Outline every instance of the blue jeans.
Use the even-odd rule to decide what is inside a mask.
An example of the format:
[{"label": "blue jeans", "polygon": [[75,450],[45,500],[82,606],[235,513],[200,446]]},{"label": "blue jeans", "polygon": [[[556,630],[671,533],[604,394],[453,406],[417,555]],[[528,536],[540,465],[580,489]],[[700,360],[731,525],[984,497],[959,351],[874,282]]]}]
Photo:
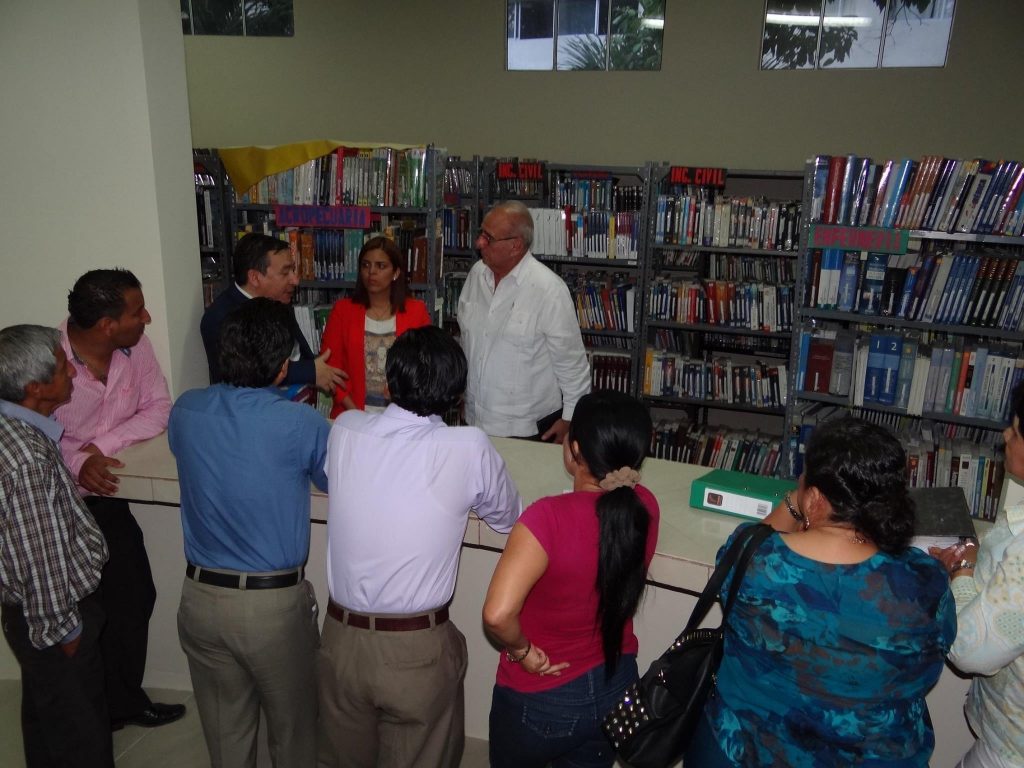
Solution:
[{"label": "blue jeans", "polygon": [[499,685],[494,687],[489,723],[489,753],[491,768],[543,768],[549,764],[555,768],[611,768],[615,759],[614,750],[600,727],[605,715],[612,710],[628,686],[638,678],[635,654],[620,657],[614,675],[606,681],[604,666],[599,666],[554,689],[533,693],[521,693]]}]

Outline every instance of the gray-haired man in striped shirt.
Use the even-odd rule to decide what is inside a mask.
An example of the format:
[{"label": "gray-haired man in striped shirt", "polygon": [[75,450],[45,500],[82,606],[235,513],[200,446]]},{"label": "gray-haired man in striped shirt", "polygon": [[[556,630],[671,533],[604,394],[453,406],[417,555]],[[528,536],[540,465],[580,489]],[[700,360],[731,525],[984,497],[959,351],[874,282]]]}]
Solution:
[{"label": "gray-haired man in striped shirt", "polygon": [[49,414],[70,397],[75,368],[67,362],[57,329],[22,324],[0,330],[0,593],[3,633],[22,669],[22,729],[27,767],[74,766],[113,768],[112,744],[104,690],[104,673],[96,641],[105,617],[94,595],[108,554],[104,539],[81,497],[57,447],[63,429]]}]

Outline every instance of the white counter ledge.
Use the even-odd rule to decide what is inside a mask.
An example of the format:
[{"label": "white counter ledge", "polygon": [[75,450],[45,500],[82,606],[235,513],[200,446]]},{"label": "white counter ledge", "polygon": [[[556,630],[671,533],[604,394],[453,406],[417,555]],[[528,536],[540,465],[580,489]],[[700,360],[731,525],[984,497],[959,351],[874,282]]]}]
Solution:
[{"label": "white counter ledge", "polygon": [[[699,593],[707,579],[719,548],[741,519],[690,508],[688,500],[692,480],[706,472],[708,468],[649,458],[644,464],[642,481],[658,498],[662,514],[657,550],[648,575],[652,582]],[[133,502],[178,505],[180,500],[176,465],[164,434],[117,454],[125,466],[114,471],[121,479],[118,495]],[[571,480],[563,469],[561,446],[505,438],[494,438],[493,443],[505,460],[526,504],[544,496],[561,493],[571,488]],[[464,540],[467,545],[503,549],[505,536],[496,533],[475,517],[470,518]],[[312,487],[311,517],[315,523],[323,523],[327,516],[326,495]]]}]

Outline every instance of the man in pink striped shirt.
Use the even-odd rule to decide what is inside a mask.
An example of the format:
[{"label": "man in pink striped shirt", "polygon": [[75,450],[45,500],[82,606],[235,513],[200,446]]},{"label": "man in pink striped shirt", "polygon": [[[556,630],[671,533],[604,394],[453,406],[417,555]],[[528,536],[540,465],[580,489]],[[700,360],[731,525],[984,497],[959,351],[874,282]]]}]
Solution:
[{"label": "man in pink striped shirt", "polygon": [[154,437],[166,429],[171,403],[167,385],[149,340],[144,336],[145,326],[151,322],[139,281],[131,272],[121,269],[90,270],[77,281],[68,298],[69,318],[59,326],[63,350],[78,372],[71,400],[54,412],[64,429],[60,450],[106,540],[111,555],[101,575],[101,597],[108,621],[100,638],[109,711],[113,730],[130,723],[150,728],[178,720],[184,713],[184,706],[153,703],[141,687],[148,643],[148,626],[156,595],[143,535],[125,500],[116,498],[118,479],[109,469],[124,466],[113,455],[132,444]]}]

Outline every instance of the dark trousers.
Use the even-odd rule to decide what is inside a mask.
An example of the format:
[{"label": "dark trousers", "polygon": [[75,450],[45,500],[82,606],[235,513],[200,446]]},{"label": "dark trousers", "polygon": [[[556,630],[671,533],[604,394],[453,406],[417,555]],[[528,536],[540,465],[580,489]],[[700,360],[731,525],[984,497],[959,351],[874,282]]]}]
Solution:
[{"label": "dark trousers", "polygon": [[84,768],[113,768],[114,764],[110,727],[104,688],[104,676],[98,641],[104,622],[103,611],[97,596],[92,594],[79,602],[83,623],[82,635],[75,655],[69,659],[58,645],[40,650],[32,646],[28,638],[28,629],[21,606],[2,606],[2,622],[4,635],[21,668],[22,694],[21,715],[25,757],[28,768],[65,768],[69,766]]},{"label": "dark trousers", "polygon": [[155,602],[156,593],[142,532],[130,510],[126,500],[89,495],[85,500],[107,542],[110,556],[102,571],[100,595],[107,622],[100,639],[100,647],[105,673],[105,685],[110,718],[115,721],[134,717],[151,704],[142,687],[148,644],[148,626]]}]

